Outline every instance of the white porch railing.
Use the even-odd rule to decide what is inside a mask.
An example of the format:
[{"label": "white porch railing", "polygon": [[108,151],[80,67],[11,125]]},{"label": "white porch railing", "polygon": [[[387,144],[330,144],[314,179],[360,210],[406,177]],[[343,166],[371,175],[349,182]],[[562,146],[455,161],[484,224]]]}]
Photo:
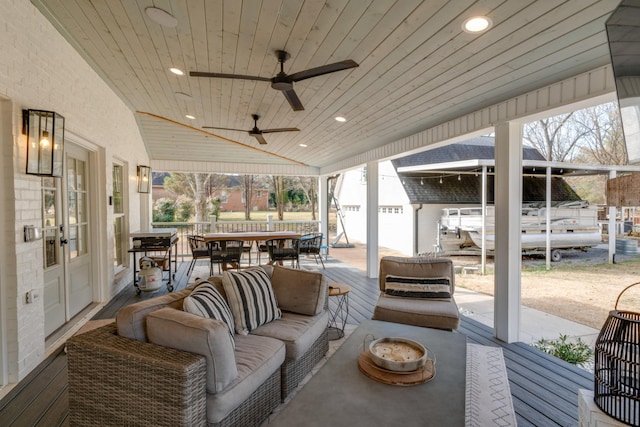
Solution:
[{"label": "white porch railing", "polygon": [[264,231],[293,231],[302,234],[316,232],[320,231],[320,220],[298,220],[282,221],[274,220],[270,217],[265,221],[217,221],[213,215],[211,222],[152,222],[152,228],[173,228],[177,229],[179,239],[176,248],[178,256],[182,258],[191,256],[187,238],[188,235],[200,234],[219,232],[241,232]]}]

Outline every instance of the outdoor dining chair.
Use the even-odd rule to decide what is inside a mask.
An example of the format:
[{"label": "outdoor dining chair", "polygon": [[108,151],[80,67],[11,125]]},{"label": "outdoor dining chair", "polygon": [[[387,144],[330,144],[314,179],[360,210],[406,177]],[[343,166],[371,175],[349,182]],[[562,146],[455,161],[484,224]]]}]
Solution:
[{"label": "outdoor dining chair", "polygon": [[322,265],[323,269],[325,268],[324,263],[322,259],[321,253],[321,249],[323,237],[323,233],[309,233],[301,236],[300,241],[300,254],[313,255],[317,265],[319,259]]},{"label": "outdoor dining chair", "polygon": [[292,261],[292,267],[299,268],[299,253],[300,238],[283,238],[281,239],[270,239],[265,242],[270,260],[270,264],[277,264],[282,265],[284,261]]},{"label": "outdoor dining chair", "polygon": [[211,271],[211,275],[213,275],[213,265],[218,264],[219,269],[226,270],[230,267],[233,268],[240,269],[240,263],[243,252],[243,246],[244,242],[241,240],[226,240],[224,241],[209,241]]},{"label": "outdoor dining chair", "polygon": [[209,259],[210,257],[208,248],[203,236],[197,235],[188,235],[187,237],[192,256],[192,259],[187,271],[187,277],[189,277],[193,271],[194,268],[197,261],[201,259]]}]

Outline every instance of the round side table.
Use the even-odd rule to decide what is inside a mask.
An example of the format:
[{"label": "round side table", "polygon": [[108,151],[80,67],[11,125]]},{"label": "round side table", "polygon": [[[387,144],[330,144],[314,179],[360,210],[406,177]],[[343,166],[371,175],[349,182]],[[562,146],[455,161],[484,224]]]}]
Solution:
[{"label": "round side table", "polygon": [[336,297],[337,299],[336,303],[337,305],[334,311],[331,310],[331,306],[329,304],[329,319],[328,328],[329,340],[336,340],[344,337],[344,331],[348,316],[349,310],[348,297],[351,289],[347,284],[333,283],[329,283],[329,297]]}]

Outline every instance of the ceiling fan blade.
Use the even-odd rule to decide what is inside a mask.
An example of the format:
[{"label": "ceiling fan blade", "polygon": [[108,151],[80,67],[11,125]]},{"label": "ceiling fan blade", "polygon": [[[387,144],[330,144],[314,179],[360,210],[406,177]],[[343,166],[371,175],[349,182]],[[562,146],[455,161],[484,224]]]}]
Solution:
[{"label": "ceiling fan blade", "polygon": [[231,74],[216,73],[208,72],[204,72],[192,71],[188,74],[193,77],[200,77],[221,78],[242,79],[246,80],[263,81],[270,82],[271,80],[270,78],[266,78],[257,76],[251,76]]},{"label": "ceiling fan blade", "polygon": [[261,133],[250,133],[250,135],[257,139],[257,141],[261,144],[267,144],[267,142],[264,138]]},{"label": "ceiling fan blade", "polygon": [[295,82],[314,77],[335,72],[352,68],[360,66],[355,61],[351,60],[346,60],[306,70],[289,75],[291,81]]},{"label": "ceiling fan blade", "polygon": [[230,128],[218,127],[208,126],[204,126],[201,128],[208,129],[227,130],[235,131],[239,131],[246,132],[246,129],[240,129]]},{"label": "ceiling fan blade", "polygon": [[285,90],[281,91],[287,100],[294,111],[300,111],[304,110],[304,108],[294,89],[292,88],[293,89]]},{"label": "ceiling fan blade", "polygon": [[271,129],[261,130],[262,133],[269,133],[284,132],[288,132],[299,131],[299,129],[297,128],[274,128],[276,129]]}]

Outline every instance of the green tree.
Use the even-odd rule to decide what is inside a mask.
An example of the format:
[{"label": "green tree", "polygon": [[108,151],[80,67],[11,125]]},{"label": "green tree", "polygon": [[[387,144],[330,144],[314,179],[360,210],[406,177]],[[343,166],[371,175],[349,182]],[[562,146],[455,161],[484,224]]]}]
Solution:
[{"label": "green tree", "polygon": [[229,181],[229,177],[225,175],[208,173],[171,173],[165,180],[164,187],[177,197],[182,196],[186,196],[192,199],[193,207],[193,213],[196,222],[201,222],[209,219],[204,216],[210,211],[209,207],[212,195],[218,190],[227,186]]},{"label": "green tree", "polygon": [[190,197],[184,196],[179,196],[176,200],[176,213],[175,217],[177,222],[187,222],[193,217],[194,213],[194,206],[193,201]]},{"label": "green tree", "polygon": [[308,177],[305,176],[301,177],[295,177],[291,178],[290,183],[291,187],[295,190],[300,202],[305,205],[305,209],[309,209],[312,214],[312,219],[316,220],[317,202],[317,189],[318,179],[315,177]]},{"label": "green tree", "polygon": [[153,222],[175,222],[176,205],[175,201],[169,198],[160,198],[154,203],[152,216],[153,218]]},{"label": "green tree", "polygon": [[287,201],[286,186],[286,178],[282,176],[270,176],[270,181],[272,188],[273,196],[273,200],[277,211],[278,219],[282,221],[284,218],[284,208]]},{"label": "green tree", "polygon": [[209,199],[210,210],[209,211],[209,215],[213,215],[217,218],[219,218],[220,214],[221,206],[221,200],[218,198],[213,198],[213,197]]},{"label": "green tree", "polygon": [[251,209],[254,192],[255,187],[257,178],[255,175],[243,175],[241,182],[243,194],[244,204],[244,212],[245,220],[251,220]]}]

